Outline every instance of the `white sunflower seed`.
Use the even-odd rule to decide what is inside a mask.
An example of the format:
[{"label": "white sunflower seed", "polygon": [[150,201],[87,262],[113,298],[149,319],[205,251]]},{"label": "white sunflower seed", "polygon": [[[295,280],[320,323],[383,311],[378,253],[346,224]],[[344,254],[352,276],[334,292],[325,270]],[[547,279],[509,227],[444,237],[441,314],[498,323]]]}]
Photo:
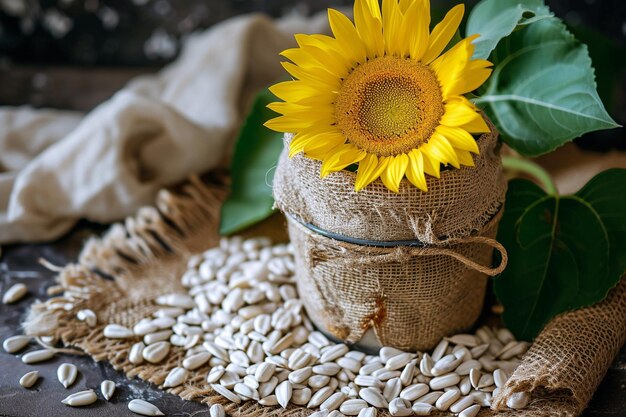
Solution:
[{"label": "white sunflower seed", "polygon": [[471,349],[470,352],[472,356],[472,358],[476,359],[481,357],[489,348],[489,344],[485,343],[477,346]]},{"label": "white sunflower seed", "polygon": [[144,348],[142,354],[143,358],[147,361],[154,364],[161,362],[168,354],[170,349],[170,343],[165,341],[161,341],[150,345]]},{"label": "white sunflower seed", "polygon": [[483,375],[482,375],[478,383],[476,388],[480,389],[488,387],[494,384],[494,378],[492,374],[488,373]]},{"label": "white sunflower seed", "polygon": [[277,400],[276,395],[269,395],[267,396],[262,398],[257,402],[260,404],[264,406],[274,406],[278,405],[278,401]]},{"label": "white sunflower seed", "polygon": [[258,391],[261,398],[266,397],[270,395],[275,389],[279,382],[278,378],[274,376],[273,376],[266,382],[261,383],[259,386]]},{"label": "white sunflower seed", "polygon": [[479,370],[482,368],[482,364],[477,360],[473,359],[469,360],[462,363],[456,368],[455,373],[456,373],[461,376],[468,375],[469,375],[471,369],[474,368]]},{"label": "white sunflower seed", "polygon": [[423,383],[416,383],[418,384],[413,384],[403,389],[400,393],[400,397],[409,401],[414,401],[418,398],[423,396],[429,392],[429,386]]},{"label": "white sunflower seed", "polygon": [[230,359],[228,354],[226,350],[213,342],[207,341],[203,342],[203,347],[212,355],[225,361],[229,361]]},{"label": "white sunflower seed", "polygon": [[393,399],[398,397],[402,388],[401,382],[398,376],[389,380],[386,383],[383,391],[383,395],[388,401],[392,401]]},{"label": "white sunflower seed", "polygon": [[239,395],[244,399],[248,399],[259,400],[259,395],[256,389],[253,388],[243,383],[237,383],[234,387],[234,392]]},{"label": "white sunflower seed", "polygon": [[316,392],[312,395],[311,399],[307,405],[307,408],[312,409],[310,408],[315,408],[319,406],[334,393],[334,388],[330,387],[331,386],[327,386],[322,388]]},{"label": "white sunflower seed", "polygon": [[462,358],[457,358],[454,354],[450,354],[445,356],[435,363],[431,370],[432,375],[436,377],[443,375],[452,371],[462,362]]},{"label": "white sunflower seed", "polygon": [[479,369],[475,368],[471,368],[469,373],[471,385],[475,388],[477,389],[481,377],[481,373]]},{"label": "white sunflower seed", "polygon": [[369,388],[364,388],[359,391],[359,396],[369,404],[375,407],[382,408],[388,408],[388,402],[386,398],[377,390],[373,388],[367,387]]},{"label": "white sunflower seed", "polygon": [[311,343],[315,346],[320,349],[330,345],[330,341],[320,332],[316,331],[314,331],[309,334],[308,340]]},{"label": "white sunflower seed", "polygon": [[346,398],[345,394],[341,392],[335,392],[326,399],[320,406],[320,410],[325,410],[332,411],[337,409],[343,402]]},{"label": "white sunflower seed", "polygon": [[[374,387],[380,389],[384,388],[384,383],[378,379],[373,376],[365,375],[357,375],[355,378],[354,382],[359,386],[364,387]],[[315,366],[314,368],[314,372],[315,370]]]},{"label": "white sunflower seed", "polygon": [[339,411],[345,415],[350,416],[357,416],[361,410],[367,408],[368,406],[367,402],[361,399],[348,399],[343,402],[339,407]]},{"label": "white sunflower seed", "polygon": [[442,339],[438,344],[433,351],[432,355],[431,356],[433,362],[436,362],[444,356],[447,349],[449,345],[449,343],[446,339]]},{"label": "white sunflower seed", "polygon": [[460,390],[462,395],[467,395],[471,391],[473,387],[472,388],[471,382],[469,376],[465,376],[461,381],[458,386]]},{"label": "white sunflower seed", "polygon": [[470,396],[464,396],[466,397],[462,397],[449,407],[449,411],[453,413],[457,414],[469,407],[474,403],[474,398]]},{"label": "white sunflower seed", "polygon": [[403,399],[399,398],[394,398],[389,404],[389,411],[392,416],[410,416],[414,414],[414,413],[409,402]]},{"label": "white sunflower seed", "polygon": [[176,387],[184,383],[187,378],[188,374],[187,369],[179,367],[174,367],[168,374],[163,384],[163,388]]},{"label": "white sunflower seed", "polygon": [[410,353],[401,353],[391,357],[386,361],[385,368],[389,370],[397,370],[404,367],[406,365],[413,359],[414,355]]},{"label": "white sunflower seed", "polygon": [[27,293],[28,289],[25,285],[21,283],[17,283],[10,287],[5,293],[2,298],[3,304],[10,304],[15,303],[23,298]]},{"label": "white sunflower seed", "polygon": [[276,388],[276,395],[278,403],[284,408],[286,408],[292,396],[293,392],[292,383],[287,380],[280,383]]},{"label": "white sunflower seed", "polygon": [[312,392],[310,388],[306,387],[301,389],[294,389],[292,394],[291,401],[293,404],[303,406],[307,404],[310,400],[312,396]]},{"label": "white sunflower seed", "polygon": [[373,407],[370,407],[363,409],[359,412],[358,417],[376,417],[377,415],[377,409]]},{"label": "white sunflower seed", "polygon": [[108,338],[121,339],[125,339],[130,338],[134,336],[133,331],[124,326],[116,324],[108,324],[103,331],[104,336]]},{"label": "white sunflower seed", "polygon": [[318,411],[313,413],[308,417],[328,417],[330,414],[331,413],[327,410],[320,410]]},{"label": "white sunflower seed", "polygon": [[530,401],[531,395],[527,392],[517,392],[510,395],[506,403],[509,408],[514,409],[521,409],[526,408]]},{"label": "white sunflower seed", "polygon": [[461,412],[460,411],[459,417],[473,417],[477,416],[477,415],[480,410],[481,406],[477,404],[476,404],[467,408]]},{"label": "white sunflower seed", "polygon": [[343,344],[339,344],[332,346],[328,347],[322,351],[322,355],[319,362],[327,363],[335,360],[339,358],[349,351],[348,345]]},{"label": "white sunflower seed", "polygon": [[143,363],[144,360],[143,355],[143,351],[146,345],[142,342],[136,342],[131,348],[128,355],[128,359],[130,363],[135,364],[139,364]]},{"label": "white sunflower seed", "polygon": [[453,344],[466,346],[471,348],[476,346],[480,344],[479,338],[474,335],[468,334],[458,334],[451,337],[446,338],[446,340]]},{"label": "white sunflower seed", "polygon": [[209,411],[210,413],[210,417],[226,417],[225,411],[223,406],[220,404],[214,404],[210,407]]},{"label": "white sunflower seed", "polygon": [[413,413],[417,416],[428,416],[433,412],[434,408],[431,404],[422,402],[417,402],[413,404],[412,409]]},{"label": "white sunflower seed", "polygon": [[341,368],[338,364],[333,362],[328,362],[330,363],[326,363],[318,365],[313,366],[312,371],[313,369],[313,373],[321,375],[333,376],[340,372]]},{"label": "white sunflower seed", "polygon": [[404,353],[404,352],[398,349],[391,347],[386,347],[386,346],[381,348],[379,352],[379,356],[384,364],[385,363],[389,360],[389,359],[393,357]]},{"label": "white sunflower seed", "polygon": [[84,406],[92,404],[97,401],[97,396],[94,391],[90,389],[91,390],[87,390],[71,394],[63,400],[61,402],[66,405],[74,407]]},{"label": "white sunflower seed", "polygon": [[443,394],[445,392],[441,391],[432,391],[414,401],[417,403],[425,403],[433,405]]},{"label": "white sunflower seed", "polygon": [[107,401],[110,400],[114,393],[116,388],[116,385],[113,381],[109,380],[103,380],[101,384],[101,391],[103,396]]},{"label": "white sunflower seed", "polygon": [[83,321],[87,323],[89,327],[94,327],[97,323],[97,318],[96,313],[89,309],[83,309],[78,311],[76,316],[78,320]]},{"label": "white sunflower seed", "polygon": [[152,320],[152,324],[154,324],[159,330],[166,329],[170,328],[176,324],[176,320],[172,317],[166,316],[162,316],[164,317],[159,317]]},{"label": "white sunflower seed", "polygon": [[195,306],[195,302],[191,297],[186,294],[178,293],[174,293],[172,294],[167,294],[160,296],[156,298],[156,303],[160,305],[171,307],[176,307],[186,309],[190,309]]},{"label": "white sunflower seed", "polygon": [[77,367],[73,364],[67,363],[63,363],[58,367],[57,372],[57,377],[59,381],[65,388],[67,388],[72,385],[75,381],[78,373]]},{"label": "white sunflower seed", "polygon": [[19,381],[20,385],[25,388],[29,388],[33,386],[35,384],[39,377],[39,371],[30,371],[21,377]]},{"label": "white sunflower seed", "polygon": [[161,416],[165,414],[154,405],[144,400],[138,399],[132,399],[128,404],[128,409],[134,413],[146,416]]},{"label": "white sunflower seed", "polygon": [[23,335],[17,335],[8,338],[4,340],[3,345],[3,349],[8,353],[15,353],[25,348],[29,343],[32,337]]},{"label": "white sunflower seed", "polygon": [[428,354],[424,354],[421,361],[420,362],[420,370],[422,374],[428,377],[432,377],[433,376],[431,371],[434,364],[432,359]]},{"label": "white sunflower seed", "polygon": [[236,404],[240,404],[241,403],[241,399],[235,394],[224,386],[217,384],[210,384],[211,388],[223,397]]},{"label": "white sunflower seed", "polygon": [[255,372],[255,377],[257,381],[261,383],[269,381],[274,374],[276,370],[276,366],[271,363],[264,362],[258,366]]},{"label": "white sunflower seed", "polygon": [[312,375],[308,380],[308,384],[311,388],[316,389],[318,389],[324,387],[328,385],[330,381],[330,377],[325,375]]},{"label": "white sunflower seed", "polygon": [[158,342],[169,340],[170,336],[173,334],[172,330],[163,330],[158,332],[146,334],[143,339],[143,340],[146,345],[150,345],[155,343]]},{"label": "white sunflower seed", "polygon": [[415,374],[417,362],[417,359],[413,359],[406,365],[405,366],[401,373],[400,378],[401,381],[403,386],[409,386],[415,375]]},{"label": "white sunflower seed", "polygon": [[499,388],[503,387],[506,383],[508,379],[508,377],[504,371],[500,369],[496,369],[493,373],[493,377],[495,385]]},{"label": "white sunflower seed", "polygon": [[440,396],[435,403],[436,408],[441,411],[447,411],[451,405],[455,403],[460,397],[460,391],[457,389],[452,389],[447,391]]},{"label": "white sunflower seed", "polygon": [[26,353],[21,358],[23,363],[30,364],[36,363],[48,360],[55,356],[55,350],[43,349],[42,350],[38,350]]},{"label": "white sunflower seed", "polygon": [[504,328],[500,328],[496,333],[496,336],[501,343],[505,345],[509,343],[510,342],[515,341],[515,337],[514,336],[508,329]]}]

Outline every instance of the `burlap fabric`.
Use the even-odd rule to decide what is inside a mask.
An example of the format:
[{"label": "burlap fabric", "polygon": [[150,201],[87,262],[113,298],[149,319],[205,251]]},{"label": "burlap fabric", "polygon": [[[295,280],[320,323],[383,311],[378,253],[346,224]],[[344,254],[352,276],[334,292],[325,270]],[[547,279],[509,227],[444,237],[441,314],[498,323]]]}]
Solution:
[{"label": "burlap fabric", "polygon": [[[75,304],[72,311],[47,309],[51,301],[34,304],[25,326],[26,332],[33,335],[54,335],[64,346],[78,348],[96,360],[107,362],[130,377],[137,377],[160,386],[171,369],[179,364],[184,350],[174,346],[167,361],[158,365],[149,364],[133,365],[127,360],[127,350],[133,342],[104,338],[101,331],[108,322],[132,325],[158,308],[154,303],[153,296],[182,289],[179,279],[187,264],[189,255],[204,250],[218,242],[217,222],[221,202],[226,192],[225,187],[220,181],[208,183],[193,179],[177,189],[161,192],[155,206],[143,209],[123,224],[114,225],[103,238],[94,238],[87,243],[77,263],[67,266],[60,271],[57,285],[49,289]],[[482,410],[479,416],[577,416],[626,338],[626,280],[603,303],[559,316],[552,321],[541,334],[509,384],[511,391],[516,389],[515,381],[524,381],[523,389],[535,388],[533,401],[528,409],[519,412]],[[191,372],[191,379],[182,386],[167,390],[184,398],[209,404],[222,403],[231,417],[306,417],[313,411],[291,405],[286,411],[275,407],[262,407],[251,402],[238,405],[228,403],[209,388],[205,380],[208,370],[208,365]],[[76,310],[89,307],[98,315],[98,326],[91,328],[75,318]],[[256,233],[284,236],[281,225],[270,224]],[[508,389],[502,391],[498,405],[507,399]],[[449,413],[435,413],[442,416]]]},{"label": "burlap fabric", "polygon": [[[480,154],[475,157],[475,167],[442,171],[440,179],[427,177],[428,192],[421,191],[404,179],[397,194],[388,190],[379,179],[360,192],[354,192],[355,173],[347,171],[336,172],[323,179],[319,177],[321,163],[300,155],[290,158],[287,153],[291,135],[285,136],[285,148],[276,169],[273,189],[277,207],[289,216],[289,234],[295,248],[298,287],[308,313],[316,325],[335,337],[350,343],[357,343],[371,327],[379,344],[410,350],[429,350],[444,336],[467,329],[473,325],[481,312],[488,275],[497,275],[506,265],[506,251],[495,239],[506,192],[506,182],[503,176],[496,131],[492,128],[492,132],[479,137]],[[343,236],[379,241],[418,240],[425,245],[421,248],[381,248],[351,244],[321,236],[298,224],[306,223]],[[498,267],[490,268],[494,247],[500,251],[502,261]]]},{"label": "burlap fabric", "polygon": [[[332,173],[323,179],[319,178],[321,163],[298,154],[290,159],[286,151],[281,155],[274,178],[273,191],[277,206],[280,210],[317,227],[345,236],[362,239],[386,241],[417,239],[428,244],[434,244],[443,239],[462,238],[481,230],[499,210],[504,201],[507,187],[502,171],[497,133],[492,125],[492,133],[483,135],[478,140],[480,155],[475,157],[475,167],[469,168],[442,170],[440,179],[426,177],[428,192],[423,192],[412,185],[405,179],[400,183],[400,193],[395,193],[386,188],[381,180],[377,180],[359,192],[354,191],[356,173],[345,171]],[[286,150],[292,136],[288,134],[284,136]]]}]

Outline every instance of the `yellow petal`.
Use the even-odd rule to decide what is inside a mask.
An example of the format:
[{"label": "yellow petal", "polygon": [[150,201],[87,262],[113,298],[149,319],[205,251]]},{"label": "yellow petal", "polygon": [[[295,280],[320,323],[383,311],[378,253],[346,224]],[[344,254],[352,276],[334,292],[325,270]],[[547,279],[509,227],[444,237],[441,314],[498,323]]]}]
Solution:
[{"label": "yellow petal", "polygon": [[436,128],[436,131],[446,138],[454,148],[466,151],[469,151],[478,154],[479,152],[478,146],[474,137],[465,130],[458,128],[441,125]]},{"label": "yellow petal", "polygon": [[475,119],[470,122],[460,126],[459,127],[471,133],[488,133],[491,131],[485,120],[481,117]]},{"label": "yellow petal", "polygon": [[440,178],[440,173],[441,161],[434,156],[429,153],[429,149],[427,145],[423,145],[418,149],[422,152],[424,163],[424,172],[427,174],[436,178]]},{"label": "yellow petal", "polygon": [[401,181],[405,175],[408,166],[409,160],[408,156],[405,154],[399,154],[399,155],[387,157],[389,159],[387,168],[381,173],[381,179],[384,185],[392,191],[399,192],[399,186]]},{"label": "yellow petal", "polygon": [[443,162],[452,165],[456,168],[460,168],[459,162],[454,149],[447,139],[435,131],[432,136],[427,145],[430,153]]},{"label": "yellow petal", "polygon": [[302,81],[286,81],[274,85],[269,88],[270,92],[279,98],[287,102],[303,104],[317,104],[315,105],[334,102],[338,93],[334,91],[326,90],[322,90]]},{"label": "yellow petal", "polygon": [[414,27],[411,33],[410,42],[410,54],[411,58],[418,61],[422,59],[428,48],[429,44],[430,7],[429,0],[414,0],[418,5],[415,17],[409,19],[414,19],[413,22]]},{"label": "yellow petal", "polygon": [[328,152],[338,145],[345,143],[345,138],[338,132],[334,126],[329,125],[322,128],[316,127],[312,129],[307,129],[297,133],[290,143],[289,152],[289,156],[291,157],[301,152],[308,152],[311,150],[317,154]]},{"label": "yellow petal", "polygon": [[299,80],[304,80],[323,85],[329,89],[333,89],[337,90],[342,86],[339,78],[333,75],[322,68],[316,68],[313,70],[299,67],[292,63],[288,62],[281,62],[281,64],[288,73]]},{"label": "yellow petal", "polygon": [[472,39],[468,38],[461,41],[430,64],[431,69],[434,71],[438,78],[442,87],[442,93],[445,101],[450,96],[454,94],[449,91],[457,89],[457,85],[464,83],[465,72],[464,72],[473,52],[471,45]]},{"label": "yellow petal", "polygon": [[402,53],[402,39],[400,39],[400,28],[402,21],[402,17],[397,0],[383,0],[382,4],[383,24],[383,32],[386,54],[400,56]]},{"label": "yellow petal", "polygon": [[427,186],[424,171],[424,159],[422,154],[420,150],[415,149],[408,153],[409,158],[409,162],[406,174],[407,179],[415,186],[423,191],[427,191]]},{"label": "yellow petal", "polygon": [[384,44],[382,32],[382,23],[380,10],[378,0],[356,0],[354,6],[354,16],[356,29],[366,48],[368,57],[378,57],[384,55]]},{"label": "yellow petal", "polygon": [[387,167],[387,160],[382,158],[380,159],[374,154],[367,154],[359,163],[355,184],[355,191],[359,191],[364,188],[372,182],[379,178],[384,169]]},{"label": "yellow petal", "polygon": [[320,123],[326,122],[329,124],[335,120],[297,119],[291,118],[286,116],[280,116],[269,120],[264,123],[264,126],[272,130],[280,132],[298,132],[303,129],[305,129]]},{"label": "yellow petal", "polygon": [[357,148],[357,147],[351,144],[342,145],[339,150],[334,150],[325,158],[321,168],[320,177],[323,178],[332,172],[339,171],[352,164],[358,162],[364,158],[366,154],[366,152]]},{"label": "yellow petal", "polygon": [[437,24],[431,33],[429,38],[430,40],[429,47],[422,61],[427,64],[429,63],[439,56],[448,44],[458,29],[464,13],[464,4],[459,4],[450,10],[439,24]]},{"label": "yellow petal", "polygon": [[463,102],[459,101],[455,101],[453,102],[449,102],[444,105],[445,112],[441,119],[440,124],[453,127],[464,125],[482,117],[478,112]]},{"label": "yellow petal", "polygon": [[356,29],[352,23],[346,16],[334,9],[328,9],[328,17],[330,26],[333,33],[344,53],[344,57],[348,57],[352,60],[357,63],[365,62],[366,58],[366,51]]},{"label": "yellow petal", "polygon": [[470,152],[459,150],[457,150],[457,154],[460,164],[466,166],[472,167],[476,165],[475,164],[472,156]]}]

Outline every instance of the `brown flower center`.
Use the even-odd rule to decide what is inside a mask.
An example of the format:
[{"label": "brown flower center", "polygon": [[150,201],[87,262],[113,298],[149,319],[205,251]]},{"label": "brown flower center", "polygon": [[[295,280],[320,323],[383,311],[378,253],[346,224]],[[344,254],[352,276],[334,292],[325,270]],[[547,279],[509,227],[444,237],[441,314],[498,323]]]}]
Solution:
[{"label": "brown flower center", "polygon": [[367,62],[357,67],[346,79],[343,83],[336,102],[335,115],[338,126],[349,141],[361,149],[379,156],[389,156],[407,152],[427,142],[438,125],[444,113],[443,99],[441,89],[435,74],[430,68],[416,61],[390,56],[385,56]]}]

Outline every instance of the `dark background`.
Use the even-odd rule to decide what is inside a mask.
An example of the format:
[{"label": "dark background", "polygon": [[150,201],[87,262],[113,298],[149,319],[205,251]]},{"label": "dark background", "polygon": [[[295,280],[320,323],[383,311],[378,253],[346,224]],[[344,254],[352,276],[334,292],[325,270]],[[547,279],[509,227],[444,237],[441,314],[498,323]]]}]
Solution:
[{"label": "dark background", "polygon": [[[324,10],[330,6],[351,8],[352,0],[94,0],[0,0],[0,105],[29,105],[41,107],[87,110],[107,98],[130,78],[138,74],[155,71],[176,57],[186,36],[195,31],[201,31],[222,20],[242,13],[259,12],[276,17],[292,13],[308,15]],[[626,0],[545,0],[556,15],[563,18],[577,37],[587,43],[596,69],[599,92],[609,112],[618,123],[626,125]],[[626,139],[620,129],[590,134],[576,142],[586,149],[604,151],[614,148],[626,150]],[[432,0],[434,15],[446,10],[461,0]],[[467,0],[468,10],[478,1]]]}]

